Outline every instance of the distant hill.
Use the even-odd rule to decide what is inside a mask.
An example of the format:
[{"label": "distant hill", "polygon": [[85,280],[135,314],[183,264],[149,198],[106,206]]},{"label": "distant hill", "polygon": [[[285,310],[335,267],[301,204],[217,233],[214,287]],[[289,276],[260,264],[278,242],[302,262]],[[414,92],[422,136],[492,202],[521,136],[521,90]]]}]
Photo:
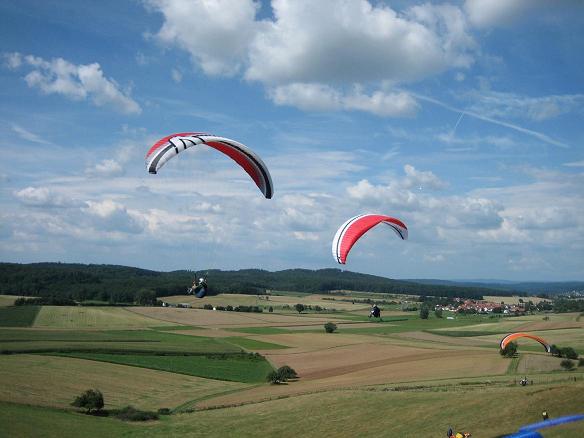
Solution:
[{"label": "distant hill", "polygon": [[431,279],[410,279],[405,281],[428,285],[434,285],[460,287],[477,287],[496,290],[500,292],[520,294],[536,295],[543,294],[553,295],[575,291],[584,291],[584,281],[554,282],[518,282],[494,280],[474,280],[458,281]]},{"label": "distant hill", "polygon": [[[137,292],[145,289],[154,291],[158,297],[183,294],[192,283],[195,273],[190,271],[161,272],[131,267],[115,265],[96,265],[53,263],[36,263],[30,264],[0,263],[0,294],[70,298],[78,301],[93,300],[120,303],[134,302]],[[204,271],[209,280],[210,294],[227,293],[262,294],[269,290],[293,291],[307,293],[326,293],[337,290],[347,290],[411,295],[480,298],[484,295],[501,294],[505,292],[498,289],[481,287],[476,285],[424,284],[416,282],[395,280],[382,277],[334,269],[309,270],[305,269],[292,269],[273,272],[256,269],[245,269],[234,271],[210,270]]]}]

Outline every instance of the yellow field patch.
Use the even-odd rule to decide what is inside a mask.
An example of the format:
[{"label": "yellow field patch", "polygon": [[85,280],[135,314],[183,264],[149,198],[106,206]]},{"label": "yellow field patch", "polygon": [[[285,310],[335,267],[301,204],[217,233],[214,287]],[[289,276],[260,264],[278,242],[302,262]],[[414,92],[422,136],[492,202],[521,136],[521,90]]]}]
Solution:
[{"label": "yellow field patch", "polygon": [[[475,351],[431,351],[404,347],[397,347],[393,355],[389,355],[385,358],[359,364],[347,365],[351,360],[345,355],[334,364],[338,368],[329,368],[319,376],[314,371],[311,379],[301,379],[286,385],[262,386],[202,401],[197,405],[206,407],[211,406],[246,403],[272,399],[284,396],[303,394],[319,391],[368,385],[423,381],[454,378],[463,378],[490,375],[503,375],[509,364],[496,353]],[[359,349],[355,353],[369,354]],[[350,349],[343,352],[351,355]]]},{"label": "yellow field patch", "polygon": [[12,306],[14,303],[16,299],[21,298],[21,296],[7,295],[0,295],[0,307]]},{"label": "yellow field patch", "polygon": [[281,327],[300,325],[322,325],[328,321],[336,321],[336,318],[324,318],[311,315],[285,315],[273,313],[258,313],[215,311],[210,310],[154,307],[144,307],[140,308],[129,308],[132,312],[152,318],[177,324],[190,325],[201,327],[217,328],[260,327],[266,326]]},{"label": "yellow field patch", "polygon": [[218,294],[220,295],[208,296],[203,299],[199,299],[191,295],[181,295],[164,297],[163,301],[173,304],[185,303],[197,308],[202,308],[204,304],[209,304],[213,306],[225,306],[230,305],[234,307],[241,305],[254,306],[281,308],[282,306],[287,305],[293,308],[295,304],[300,304],[314,306],[318,306],[329,309],[334,308],[337,310],[350,311],[365,309],[369,309],[370,305],[361,303],[351,303],[351,301],[340,301],[343,300],[350,300],[350,297],[329,295],[314,294],[302,296],[272,295],[225,294]]},{"label": "yellow field patch", "polygon": [[84,328],[112,329],[135,328],[142,328],[146,327],[171,325],[171,323],[153,319],[138,314],[119,307],[92,307],[70,306],[43,306],[36,317],[33,327],[38,328],[62,328],[69,329]]},{"label": "yellow field patch", "polygon": [[[521,354],[519,364],[517,370],[518,374],[524,374],[556,371],[562,369],[560,363],[563,359],[549,355],[527,354]],[[533,379],[532,375],[531,379]]]},{"label": "yellow field patch", "polygon": [[484,300],[490,302],[499,303],[503,302],[506,304],[519,304],[521,299],[526,303],[530,301],[536,304],[543,301],[550,301],[543,298],[532,296],[527,297],[513,296],[483,296]]},{"label": "yellow field patch", "polygon": [[0,400],[21,403],[68,408],[75,397],[88,389],[96,388],[103,392],[106,408],[118,408],[131,404],[138,408],[155,410],[162,407],[173,408],[191,400],[248,386],[242,383],[219,381],[147,369],[72,358],[31,355],[0,355]]}]

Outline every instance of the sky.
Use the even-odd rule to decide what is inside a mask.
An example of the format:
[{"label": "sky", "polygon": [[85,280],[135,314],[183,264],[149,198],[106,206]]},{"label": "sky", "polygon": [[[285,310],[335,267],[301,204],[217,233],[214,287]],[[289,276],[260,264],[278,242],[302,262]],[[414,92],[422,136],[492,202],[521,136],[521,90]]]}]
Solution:
[{"label": "sky", "polygon": [[[0,0],[0,249],[0,261],[26,263],[48,261],[128,265],[157,270],[339,268],[393,278],[494,279],[525,281],[584,280],[584,2],[573,0],[374,1],[368,0],[75,0]],[[269,167],[274,186],[274,198],[266,200],[245,172],[227,157],[206,147],[191,148],[168,162],[156,176],[146,172],[144,157],[151,145],[169,133],[201,131],[237,140],[255,151]],[[388,226],[370,229],[353,248],[345,266],[338,265],[331,255],[331,241],[339,225],[361,212],[394,216],[408,225],[409,241],[400,241]]]}]

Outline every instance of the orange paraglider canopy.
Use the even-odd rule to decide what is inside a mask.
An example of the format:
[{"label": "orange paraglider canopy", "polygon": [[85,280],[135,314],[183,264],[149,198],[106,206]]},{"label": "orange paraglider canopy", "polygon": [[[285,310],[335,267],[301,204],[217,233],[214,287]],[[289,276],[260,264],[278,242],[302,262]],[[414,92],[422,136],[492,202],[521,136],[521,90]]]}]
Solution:
[{"label": "orange paraglider canopy", "polygon": [[532,339],[538,342],[544,346],[546,352],[550,353],[551,351],[550,345],[542,338],[538,336],[526,333],[513,333],[506,336],[501,340],[500,344],[500,348],[503,349],[507,346],[508,343],[517,339],[524,337]]}]

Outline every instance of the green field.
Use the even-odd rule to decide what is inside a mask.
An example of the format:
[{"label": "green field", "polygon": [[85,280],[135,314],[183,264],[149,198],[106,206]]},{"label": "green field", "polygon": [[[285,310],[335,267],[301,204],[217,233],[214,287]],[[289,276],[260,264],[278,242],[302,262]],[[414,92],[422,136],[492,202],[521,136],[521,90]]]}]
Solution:
[{"label": "green field", "polygon": [[138,355],[126,354],[86,353],[66,353],[70,357],[127,365],[201,377],[211,379],[248,383],[264,382],[266,375],[273,369],[265,359],[239,354],[205,356],[201,355],[154,355],[142,354]]},{"label": "green field", "polygon": [[120,328],[144,328],[154,326],[170,326],[174,324],[165,321],[157,320],[139,315],[120,307],[98,307],[66,306],[42,306],[40,311],[34,322],[34,327],[41,328],[91,329],[108,329],[108,330]]},{"label": "green field", "polygon": [[[471,432],[476,436],[494,437],[515,431],[521,425],[539,420],[543,408],[554,416],[584,412],[584,368],[566,372],[559,365],[560,359],[542,353],[540,345],[532,341],[520,341],[519,355],[511,360],[500,357],[497,350],[501,334],[520,325],[563,347],[571,346],[579,352],[584,344],[584,332],[574,315],[550,315],[545,321],[540,314],[517,318],[492,318],[480,315],[457,316],[453,319],[431,317],[421,321],[417,312],[387,317],[383,322],[370,320],[360,307],[335,313],[343,319],[336,334],[325,334],[321,326],[278,328],[278,320],[266,314],[252,315],[259,323],[274,322],[260,327],[237,327],[236,318],[231,323],[225,312],[189,313],[184,309],[169,309],[146,316],[117,307],[22,307],[0,307],[6,314],[0,333],[0,424],[8,426],[1,431],[9,436],[154,436],[341,436],[436,436],[450,427]],[[88,387],[103,390],[108,410],[131,404],[144,409],[170,408],[176,413],[146,424],[129,424],[109,418],[97,418],[71,412],[70,401]],[[286,363],[299,371],[300,379],[280,385],[265,384],[266,374]],[[584,425],[545,432],[544,437],[578,436]],[[183,325],[155,319],[191,315],[193,325]],[[520,388],[517,380],[525,375],[536,384]],[[249,354],[260,350],[263,356]]]},{"label": "green field", "polygon": [[162,353],[166,352],[183,353],[231,353],[240,352],[241,348],[235,346],[218,338],[211,338],[199,336],[191,336],[151,330],[123,330],[93,331],[59,330],[9,329],[0,329],[0,352],[6,353],[91,351],[112,352],[149,352]]},{"label": "green field", "polygon": [[38,306],[11,306],[7,307],[3,306],[0,309],[0,327],[28,327],[32,326],[41,308]]},{"label": "green field", "polygon": [[222,338],[222,340],[230,343],[250,351],[265,350],[269,350],[284,349],[289,347],[283,345],[267,342],[241,337],[233,336],[235,337],[230,337]]},{"label": "green field", "polygon": [[[45,437],[85,436],[89,437],[116,436],[134,437],[203,436],[250,437],[254,436],[303,437],[333,436],[338,437],[373,436],[430,437],[444,435],[448,428],[471,432],[474,437],[495,437],[514,432],[522,425],[540,421],[543,408],[553,417],[578,413],[577,406],[581,406],[584,385],[578,386],[548,386],[535,388],[459,388],[453,392],[435,391],[411,391],[389,392],[382,390],[343,390],[308,395],[237,407],[175,415],[144,425],[133,425],[106,418],[97,418],[59,410],[1,403],[0,423],[5,425],[5,433],[12,437],[33,436],[42,430]],[[580,422],[569,427],[549,429],[542,434],[547,438],[572,438],[584,434],[584,424]]]}]

